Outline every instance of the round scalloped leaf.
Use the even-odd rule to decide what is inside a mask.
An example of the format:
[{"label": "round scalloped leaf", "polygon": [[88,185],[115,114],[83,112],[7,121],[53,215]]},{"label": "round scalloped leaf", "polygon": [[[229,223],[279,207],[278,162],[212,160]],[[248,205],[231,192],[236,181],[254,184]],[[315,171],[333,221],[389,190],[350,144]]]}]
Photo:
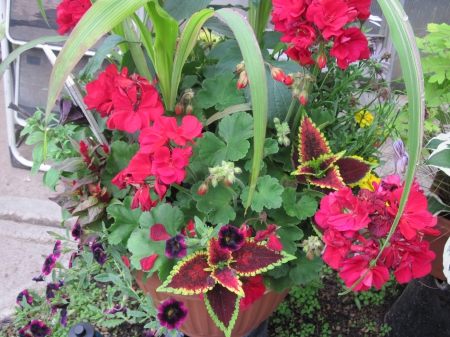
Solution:
[{"label": "round scalloped leaf", "polygon": [[176,266],[174,267],[166,281],[156,290],[159,291],[163,291],[172,292],[177,294],[190,295],[203,293],[213,288],[215,283],[214,279],[211,276],[211,272],[204,270],[209,267],[207,261],[207,252],[198,252],[190,255],[178,262]]},{"label": "round scalloped leaf", "polygon": [[213,289],[204,294],[204,298],[206,307],[211,317],[217,326],[224,332],[226,337],[230,337],[239,312],[239,305],[241,297],[219,284],[216,284]]},{"label": "round scalloped leaf", "polygon": [[229,251],[225,251],[220,248],[218,241],[216,238],[211,238],[213,239],[209,240],[207,248],[208,252],[208,264],[211,266],[216,266],[220,264],[220,263],[229,262],[231,259],[231,252]]},{"label": "round scalloped leaf", "polygon": [[239,250],[232,252],[232,257],[235,262],[231,263],[230,267],[235,270],[238,275],[247,276],[252,276],[268,270],[272,268],[295,258],[295,256],[290,255],[282,251],[280,252],[275,251],[268,248],[262,243],[258,243],[251,239],[247,239],[247,241],[243,244]]},{"label": "round scalloped leaf", "polygon": [[242,287],[242,283],[239,279],[235,271],[228,267],[221,269],[214,269],[211,275],[216,281],[229,290],[235,293],[239,296],[245,296],[244,291]]}]

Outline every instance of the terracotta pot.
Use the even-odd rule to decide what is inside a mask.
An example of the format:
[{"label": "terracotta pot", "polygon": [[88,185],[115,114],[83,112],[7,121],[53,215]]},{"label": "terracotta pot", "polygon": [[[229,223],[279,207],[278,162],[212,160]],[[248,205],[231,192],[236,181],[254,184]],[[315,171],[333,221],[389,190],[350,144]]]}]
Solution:
[{"label": "terracotta pot", "polygon": [[442,217],[438,217],[438,222],[435,228],[441,231],[441,235],[437,237],[435,236],[430,236],[426,235],[425,238],[430,244],[430,250],[436,253],[436,258],[432,262],[432,269],[430,274],[439,279],[445,281],[446,278],[443,272],[443,255],[444,247],[447,241],[450,236],[450,220]]},{"label": "terracotta pot", "polygon": [[[209,315],[204,302],[198,295],[181,295],[164,292],[156,292],[156,289],[162,284],[157,275],[153,274],[145,283],[142,283],[142,271],[137,271],[136,276],[136,281],[141,289],[145,293],[149,293],[153,300],[155,307],[158,307],[162,301],[172,298],[182,301],[189,312],[187,319],[181,326],[179,330],[190,337],[222,337],[226,335],[218,328]],[[262,298],[258,300],[247,310],[240,312],[232,332],[232,337],[241,337],[250,332],[269,317],[269,316],[278,306],[283,300],[290,289],[285,290],[281,295],[272,291],[265,293]]]}]

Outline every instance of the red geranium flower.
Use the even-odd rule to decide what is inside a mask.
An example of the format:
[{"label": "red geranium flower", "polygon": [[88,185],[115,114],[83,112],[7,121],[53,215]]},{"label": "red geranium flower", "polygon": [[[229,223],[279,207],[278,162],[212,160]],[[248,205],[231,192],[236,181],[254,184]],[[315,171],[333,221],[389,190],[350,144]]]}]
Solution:
[{"label": "red geranium flower", "polygon": [[292,45],[288,47],[288,48],[285,52],[286,55],[295,61],[299,62],[302,66],[310,65],[314,65],[315,61],[311,58],[311,52],[306,48],[302,49],[298,49],[293,45]]},{"label": "red geranium flower", "polygon": [[301,20],[301,15],[305,12],[306,6],[304,0],[273,0],[273,10],[271,14],[272,16],[272,21],[275,26],[275,30],[285,33],[289,30],[295,25],[297,21]]},{"label": "red geranium flower", "polygon": [[348,16],[347,14],[348,8],[345,2],[341,0],[321,0],[323,1],[318,1],[309,6],[306,13],[307,20],[316,24],[318,28],[322,30],[322,35],[327,40],[334,36],[338,36],[343,32],[342,28],[348,21]]},{"label": "red geranium flower", "polygon": [[163,146],[156,150],[153,156],[153,160],[152,173],[156,176],[165,184],[169,185],[175,182],[179,184],[185,177],[185,167],[189,164],[189,159],[193,152],[191,147],[183,148],[174,148],[172,151],[168,148]]},{"label": "red geranium flower", "polygon": [[339,270],[342,259],[346,257],[351,245],[351,241],[343,236],[340,232],[330,227],[325,233],[322,238],[322,239],[327,246],[323,255],[323,259],[332,269]]},{"label": "red geranium flower", "polygon": [[304,24],[298,26],[291,30],[287,33],[280,39],[282,42],[291,43],[298,49],[302,49],[310,47],[314,42],[316,38],[316,32],[314,28],[311,24],[305,22]]},{"label": "red geranium flower", "polygon": [[90,0],[64,0],[56,7],[56,15],[57,17],[56,22],[60,25],[58,28],[58,34],[63,35],[70,31],[79,21],[86,12],[92,5]]},{"label": "red geranium flower", "polygon": [[[369,261],[365,260],[362,255],[357,255],[352,258],[346,260],[342,262],[342,269],[339,274],[342,279],[344,280],[347,287],[351,287],[367,270],[369,267]],[[363,291],[369,289],[372,285],[377,289],[381,290],[383,284],[389,280],[389,273],[388,269],[384,266],[377,265],[368,272],[364,278],[352,291]]]},{"label": "red geranium flower", "polygon": [[244,277],[240,278],[245,295],[240,301],[240,305],[239,310],[244,311],[250,307],[253,303],[264,295],[266,288],[263,283],[263,276],[258,274],[258,275],[248,277]]},{"label": "red geranium flower", "polygon": [[356,18],[360,20],[366,20],[370,17],[370,13],[369,9],[371,5],[371,0],[346,0],[348,8],[348,10],[349,22],[354,20]]},{"label": "red geranium flower", "polygon": [[370,52],[368,47],[368,43],[367,39],[360,29],[354,27],[347,29],[339,36],[334,39],[334,43],[332,49],[331,47],[330,55],[336,57],[338,66],[342,69],[346,69],[350,63],[354,62],[358,60],[368,59],[370,56]]}]

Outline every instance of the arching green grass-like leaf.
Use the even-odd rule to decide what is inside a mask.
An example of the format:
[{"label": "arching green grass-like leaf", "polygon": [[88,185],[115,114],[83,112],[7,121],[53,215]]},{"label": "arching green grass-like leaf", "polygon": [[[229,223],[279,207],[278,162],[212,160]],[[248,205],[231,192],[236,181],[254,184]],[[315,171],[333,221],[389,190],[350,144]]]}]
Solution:
[{"label": "arching green grass-like leaf", "polygon": [[248,76],[252,101],[254,124],[254,150],[251,179],[249,191],[245,208],[247,210],[251,203],[256,187],[262,162],[267,122],[268,101],[267,98],[267,83],[262,55],[258,43],[252,29],[245,18],[238,12],[228,9],[221,9],[216,12],[230,27],[235,35],[243,56]]}]

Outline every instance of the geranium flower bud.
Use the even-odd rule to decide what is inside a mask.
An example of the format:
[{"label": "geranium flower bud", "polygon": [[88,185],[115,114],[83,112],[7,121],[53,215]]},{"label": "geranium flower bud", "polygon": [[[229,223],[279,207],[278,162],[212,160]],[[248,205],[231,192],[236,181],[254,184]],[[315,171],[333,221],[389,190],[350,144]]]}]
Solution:
[{"label": "geranium flower bud", "polygon": [[283,81],[285,85],[289,87],[290,86],[292,85],[294,81],[292,77],[290,75],[286,75],[288,76],[285,76],[284,81]]},{"label": "geranium flower bud", "polygon": [[245,64],[243,60],[242,62],[237,65],[236,68],[236,72],[239,73],[240,73],[245,70]]},{"label": "geranium flower bud", "polygon": [[286,76],[285,75],[283,71],[279,68],[275,67],[271,67],[271,75],[276,81],[280,82],[284,82]]},{"label": "geranium flower bud", "polygon": [[189,103],[186,108],[186,113],[187,115],[191,115],[194,109],[192,104]]},{"label": "geranium flower bud", "polygon": [[246,87],[248,84],[248,78],[247,73],[245,70],[241,72],[237,84],[238,89],[242,89]]},{"label": "geranium flower bud", "polygon": [[299,98],[301,92],[299,88],[297,87],[295,87],[292,92],[292,96],[295,98]]},{"label": "geranium flower bud", "polygon": [[299,99],[301,103],[301,104],[305,105],[307,103],[308,99],[308,92],[305,90],[303,90],[300,92]]},{"label": "geranium flower bud", "polygon": [[175,109],[175,113],[178,115],[180,115],[184,113],[184,105],[180,102],[176,104]]},{"label": "geranium flower bud", "polygon": [[206,182],[201,185],[200,186],[198,190],[198,195],[203,195],[207,193],[208,191],[208,185]]},{"label": "geranium flower bud", "polygon": [[322,69],[326,66],[327,62],[327,58],[325,54],[321,53],[318,58],[317,61],[318,66]]}]

